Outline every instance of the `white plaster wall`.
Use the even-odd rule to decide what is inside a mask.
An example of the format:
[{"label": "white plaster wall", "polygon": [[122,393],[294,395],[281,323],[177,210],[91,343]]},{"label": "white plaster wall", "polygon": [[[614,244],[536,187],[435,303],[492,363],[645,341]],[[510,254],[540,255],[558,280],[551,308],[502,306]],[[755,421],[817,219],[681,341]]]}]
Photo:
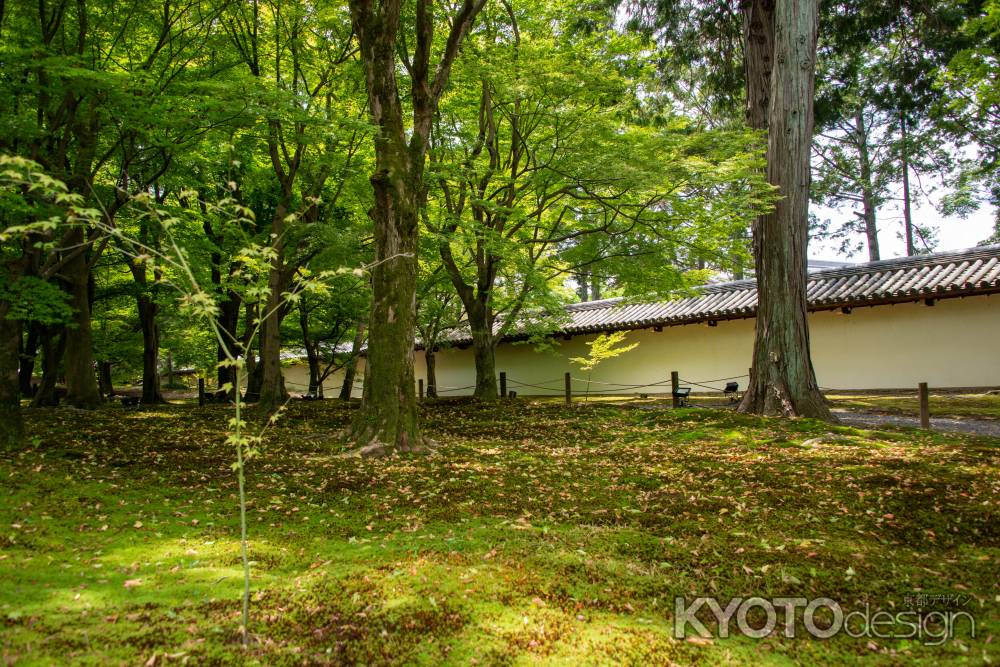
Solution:
[{"label": "white plaster wall", "polygon": [[[938,388],[1000,386],[1000,295],[938,300],[932,308],[921,302],[854,309],[848,316],[838,311],[815,312],[809,315],[812,356],[819,384],[824,388],[843,389],[911,388],[923,380]],[[626,341],[640,343],[636,349],[599,365],[593,375],[593,381],[626,384],[654,383],[668,380],[671,369],[690,381],[712,380],[746,374],[751,363],[755,320],[720,321],[715,328],[704,324],[669,327],[658,333],[649,329],[630,332]],[[557,341],[555,349],[541,352],[526,344],[502,345],[497,350],[497,370],[507,372],[510,388],[522,394],[561,394],[564,372],[582,379],[586,377],[568,358],[587,355],[586,342],[596,337],[592,335]],[[474,368],[471,350],[443,350],[437,355],[438,384],[442,387],[462,387],[474,383]],[[626,390],[593,383],[590,391],[658,391],[654,388]],[[548,391],[520,386],[516,382],[541,384],[551,380]],[[574,382],[574,392],[585,389],[585,383]],[[423,363],[417,364],[418,377],[423,377]],[[441,395],[460,395],[472,392],[466,390]],[[721,388],[723,382],[708,383]]]},{"label": "white plaster wall", "polygon": [[1000,295],[937,300],[934,306],[926,306],[922,302],[854,309],[849,316],[833,310],[810,315],[812,355],[819,383],[824,388],[910,388],[925,380],[932,387],[990,387],[1000,385]]},{"label": "white plaster wall", "polygon": [[[294,396],[306,394],[308,390],[309,374],[308,365],[304,362],[282,367],[287,390]],[[325,398],[338,398],[344,378],[344,371],[340,370],[330,375],[323,384]],[[351,397],[361,398],[365,359],[359,359],[358,370]]]},{"label": "white plaster wall", "polygon": [[[837,311],[812,312],[809,317],[813,361],[821,387],[833,389],[872,389],[911,388],[923,380],[938,388],[1000,386],[1000,295],[939,300],[932,308],[922,302],[854,309],[848,316]],[[720,321],[715,328],[704,324],[669,327],[658,333],[650,329],[629,332],[626,342],[639,342],[638,348],[603,363],[594,371],[590,390],[595,393],[669,392],[670,370],[677,370],[683,379],[695,382],[745,375],[749,370],[754,334],[754,320]],[[563,373],[572,372],[575,393],[586,389],[586,375],[568,359],[588,354],[586,343],[597,336],[591,335],[556,340],[550,349],[538,349],[528,344],[504,344],[497,349],[497,371],[507,372],[508,387],[522,395],[563,394]],[[475,378],[472,350],[444,349],[437,353],[437,379],[441,396],[469,395]],[[285,373],[291,393],[305,393],[308,377],[306,365],[287,366]],[[339,372],[325,383],[326,397],[338,396],[343,374]],[[426,379],[423,350],[415,352],[415,377]],[[629,389],[602,384],[664,384],[659,387]],[[354,396],[361,397],[360,381],[355,387]],[[363,378],[363,359],[357,377]],[[540,385],[544,388],[526,387],[524,383]],[[721,388],[722,381],[707,383]],[[693,385],[693,391],[708,391]]]}]

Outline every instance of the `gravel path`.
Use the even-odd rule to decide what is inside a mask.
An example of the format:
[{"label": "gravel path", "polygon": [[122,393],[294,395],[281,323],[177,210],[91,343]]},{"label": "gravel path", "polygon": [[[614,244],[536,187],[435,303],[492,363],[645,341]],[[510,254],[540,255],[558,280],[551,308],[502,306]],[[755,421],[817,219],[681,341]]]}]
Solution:
[{"label": "gravel path", "polygon": [[[840,409],[832,410],[844,424],[855,426],[867,427],[890,426],[919,427],[919,419],[912,417],[851,411]],[[991,420],[971,419],[939,418],[931,417],[931,426],[933,430],[944,432],[955,432],[989,436],[1000,437],[1000,421]]]}]

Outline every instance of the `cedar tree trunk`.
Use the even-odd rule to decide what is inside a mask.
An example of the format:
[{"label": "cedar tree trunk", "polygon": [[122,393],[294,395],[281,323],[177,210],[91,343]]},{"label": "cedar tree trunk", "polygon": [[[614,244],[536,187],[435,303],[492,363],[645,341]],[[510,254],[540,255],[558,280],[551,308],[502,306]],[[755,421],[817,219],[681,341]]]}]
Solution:
[{"label": "cedar tree trunk", "polygon": [[[796,415],[833,419],[818,387],[810,358],[806,294],[810,157],[813,123],[813,101],[817,30],[817,0],[776,0],[771,22],[766,2],[753,2],[745,12],[747,43],[748,118],[752,124],[759,119],[761,99],[769,98],[767,167],[768,181],[779,188],[781,198],[773,211],[756,219],[754,233],[758,301],[752,375],[739,409],[744,412],[792,416]],[[770,58],[762,47],[768,41],[769,23],[775,50]],[[756,88],[769,79],[769,95]],[[764,75],[774,64],[770,77]]]},{"label": "cedar tree trunk", "polygon": [[909,153],[907,119],[904,111],[900,110],[899,115],[900,122],[901,140],[900,144],[903,198],[904,226],[907,256],[912,256],[916,254],[914,234],[914,228],[912,220],[910,188],[909,183]]},{"label": "cedar tree trunk", "polygon": [[864,119],[863,107],[859,104],[856,114],[856,122],[859,157],[860,176],[863,208],[863,222],[864,222],[870,261],[876,261],[880,259],[880,253],[877,228],[875,199],[873,190],[868,131]]}]

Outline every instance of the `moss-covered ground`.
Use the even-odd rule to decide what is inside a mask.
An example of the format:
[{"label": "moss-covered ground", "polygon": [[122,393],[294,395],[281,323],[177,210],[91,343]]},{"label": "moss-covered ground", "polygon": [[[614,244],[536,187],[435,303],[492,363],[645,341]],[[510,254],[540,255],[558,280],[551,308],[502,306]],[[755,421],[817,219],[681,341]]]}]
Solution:
[{"label": "moss-covered ground", "polygon": [[[22,451],[0,453],[0,659],[10,664],[464,664],[979,664],[1000,659],[1000,440],[902,430],[873,432],[803,420],[764,419],[709,409],[636,409],[599,402],[572,405],[520,400],[487,405],[447,401],[421,408],[426,431],[441,445],[435,454],[372,460],[338,458],[337,432],[348,422],[351,408],[334,401],[292,403],[248,468],[253,645],[245,651],[238,642],[241,578],[234,452],[224,444],[228,411],[224,406],[126,409],[116,405],[90,414],[68,409],[27,411],[30,442]],[[829,597],[849,611],[865,607],[895,611],[935,604],[968,612],[976,620],[975,638],[963,624],[947,642],[838,636],[825,640],[776,633],[767,638],[673,639],[674,599],[700,597]]]}]

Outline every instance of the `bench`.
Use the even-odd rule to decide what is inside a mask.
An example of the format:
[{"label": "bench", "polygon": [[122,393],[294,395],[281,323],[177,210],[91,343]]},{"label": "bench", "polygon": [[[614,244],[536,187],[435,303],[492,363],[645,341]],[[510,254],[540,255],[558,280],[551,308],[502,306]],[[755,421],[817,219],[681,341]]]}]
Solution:
[{"label": "bench", "polygon": [[690,407],[689,398],[691,391],[691,387],[679,387],[671,393],[678,407]]}]

